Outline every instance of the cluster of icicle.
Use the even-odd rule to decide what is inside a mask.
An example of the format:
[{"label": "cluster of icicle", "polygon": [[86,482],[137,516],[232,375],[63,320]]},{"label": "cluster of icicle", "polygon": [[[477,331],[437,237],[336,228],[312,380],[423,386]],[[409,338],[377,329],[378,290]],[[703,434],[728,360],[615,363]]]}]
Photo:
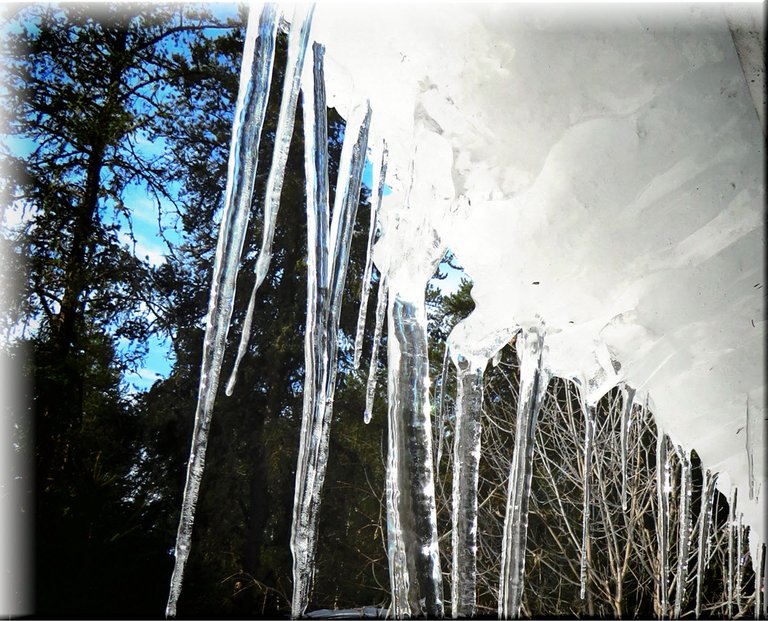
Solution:
[{"label": "cluster of icicle", "polygon": [[[368,105],[358,107],[346,125],[332,220],[329,205],[327,116],[323,72],[323,46],[313,45],[313,69],[302,78],[314,6],[296,8],[288,32],[288,54],[271,167],[264,202],[263,239],[255,270],[256,274],[234,367],[226,387],[227,396],[233,393],[239,366],[247,350],[256,296],[270,266],[276,221],[299,92],[303,93],[307,198],[308,264],[304,403],[296,481],[291,546],[294,558],[294,590],[292,609],[297,617],[307,608],[316,544],[318,509],[326,467],[337,367],[339,317],[367,150],[371,111]],[[175,617],[190,547],[195,508],[204,467],[208,435],[234,302],[234,293],[254,189],[260,139],[268,101],[280,15],[276,4],[265,4],[261,12],[252,7],[249,17],[233,129],[223,213],[220,226],[206,325],[200,381],[192,444],[175,549],[175,558],[166,616]],[[377,312],[377,334],[381,334],[387,284],[381,279]],[[386,169],[386,147],[377,150],[380,201]],[[374,348],[366,420],[370,420],[378,349]],[[355,360],[359,363],[366,309],[361,306]],[[369,255],[376,226],[376,210],[372,213]],[[366,284],[370,279],[372,265],[369,257],[366,268]],[[367,301],[369,286],[365,284],[363,298]]]},{"label": "cluster of icicle", "polygon": [[[236,361],[225,392],[232,394],[239,364],[247,349],[256,294],[268,271],[281,191],[299,91],[303,99],[308,245],[308,260],[304,403],[296,477],[291,545],[294,561],[293,617],[303,616],[308,605],[313,572],[319,508],[327,461],[337,365],[339,317],[373,111],[365,102],[347,118],[332,219],[329,206],[327,117],[322,45],[313,44],[311,70],[304,70],[314,8],[296,8],[288,32],[288,59],[264,207],[263,241]],[[426,310],[424,295],[405,294],[386,272],[380,275],[364,422],[370,422],[376,385],[378,352],[384,317],[388,313],[389,438],[386,487],[389,565],[392,596],[391,613],[397,618],[425,615],[436,618],[445,615],[437,529],[434,472],[442,453],[442,395],[439,409],[435,452],[430,416]],[[233,130],[228,175],[207,318],[197,410],[175,551],[175,560],[166,615],[174,618],[191,543],[194,512],[204,467],[207,440],[233,306],[235,287],[253,193],[259,144],[270,88],[279,15],[277,5],[265,4],[262,11],[250,10]],[[453,467],[451,600],[453,617],[469,617],[476,613],[478,489],[484,371],[490,358],[470,354],[452,339],[446,347],[442,383],[444,387],[449,353],[458,374]],[[522,328],[516,340],[521,372],[514,453],[509,476],[500,573],[498,613],[501,618],[516,618],[520,613],[524,582],[528,511],[537,418],[549,381],[545,326],[540,324]],[[592,390],[586,378],[577,378],[585,420],[583,510],[581,564],[581,597],[585,597],[589,558],[590,476],[597,400],[608,389]],[[383,141],[371,148],[374,188],[367,253],[354,350],[354,367],[359,367],[372,272],[371,254],[387,169],[387,147]],[[667,595],[671,474],[667,437],[660,431],[657,449],[658,537],[662,611],[670,611]],[[677,585],[672,615],[677,618],[681,613],[691,532],[691,462],[683,447],[675,447],[681,467]],[[702,502],[707,519],[700,519],[696,576],[696,617],[701,613],[702,578],[709,556],[712,507],[717,476],[707,471]],[[634,391],[623,386],[624,404],[621,428],[622,466],[622,505],[627,508],[627,438],[631,424]],[[733,585],[733,532],[738,532],[735,494],[732,499],[729,550],[729,585]]]}]

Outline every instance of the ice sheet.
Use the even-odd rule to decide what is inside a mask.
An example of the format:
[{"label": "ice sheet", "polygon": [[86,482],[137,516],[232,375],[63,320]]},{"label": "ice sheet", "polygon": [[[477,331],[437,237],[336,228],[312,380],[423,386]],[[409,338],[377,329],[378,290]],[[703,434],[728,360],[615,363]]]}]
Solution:
[{"label": "ice sheet", "polygon": [[[744,435],[747,396],[759,420],[765,420],[764,136],[726,18],[718,5],[579,6],[491,4],[397,5],[390,4],[322,5],[316,14],[315,37],[327,45],[328,102],[346,116],[352,103],[368,97],[373,110],[372,139],[386,139],[389,146],[389,184],[393,190],[381,206],[382,236],[373,253],[379,271],[409,276],[392,279],[392,296],[414,297],[397,287],[417,289],[425,284],[423,249],[449,248],[473,280],[474,313],[455,329],[477,354],[492,357],[520,326],[529,327],[544,319],[548,329],[549,365],[555,375],[596,380],[594,395],[624,381],[644,400],[647,393],[659,425],[675,445],[697,450],[705,468],[726,473],[717,484],[727,495],[729,482],[741,488],[740,508],[751,531],[764,541],[764,472],[756,472],[757,498],[749,500],[748,461]],[[430,152],[413,178],[423,192],[411,196],[410,211],[403,215],[401,198],[408,189],[413,152]],[[752,444],[755,461],[765,463],[765,432]]]}]

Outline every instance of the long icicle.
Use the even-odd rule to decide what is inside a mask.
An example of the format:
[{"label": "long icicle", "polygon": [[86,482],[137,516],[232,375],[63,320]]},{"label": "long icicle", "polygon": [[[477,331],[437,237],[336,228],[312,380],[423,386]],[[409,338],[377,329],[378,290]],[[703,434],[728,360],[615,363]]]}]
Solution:
[{"label": "long icicle", "polygon": [[392,584],[395,616],[414,616],[443,617],[442,575],[438,543],[434,471],[429,393],[429,371],[426,304],[423,294],[407,300],[398,295],[399,287],[394,285],[389,297],[388,365],[389,379],[389,452],[387,474],[388,522],[394,526],[388,530],[390,553],[390,579]]},{"label": "long icicle", "polygon": [[768,587],[768,545],[763,544],[761,557],[762,557],[760,574],[762,573],[763,604],[762,614],[764,619],[768,619],[768,593],[765,592],[766,587]]},{"label": "long icicle", "polygon": [[587,382],[584,378],[580,387],[580,400],[585,426],[583,452],[584,460],[582,484],[583,490],[582,521],[582,535],[580,569],[580,598],[584,599],[586,594],[588,563],[590,541],[589,534],[590,528],[591,494],[592,447],[595,433],[595,407],[587,402]]},{"label": "long icicle", "polygon": [[[750,552],[754,574],[754,591],[755,595],[754,604],[754,618],[759,620],[761,609],[761,600],[763,596],[763,587],[761,583],[762,576],[761,575],[760,567],[762,544],[752,532],[750,532],[750,543],[752,546]],[[752,541],[752,537],[755,537],[756,541]]]},{"label": "long icicle", "polygon": [[483,373],[487,360],[470,360],[458,354],[457,359],[457,386],[452,495],[452,618],[473,617],[476,611],[477,552],[478,489],[481,442],[481,418],[483,395]]},{"label": "long icicle", "polygon": [[518,402],[514,453],[510,470],[503,537],[498,612],[500,618],[518,618],[520,610],[524,583],[528,517],[528,508],[533,468],[534,439],[539,410],[549,381],[549,374],[543,364],[544,352],[544,330],[542,326],[529,329],[517,338],[518,347],[523,349],[520,358],[520,388]]},{"label": "long icicle", "polygon": [[685,599],[685,591],[687,578],[689,550],[690,546],[691,492],[692,483],[691,462],[688,454],[682,446],[678,445],[676,449],[680,464],[679,514],[677,578],[674,609],[674,618],[680,618]]},{"label": "long icicle", "polygon": [[229,325],[232,313],[236,280],[248,221],[257,165],[260,138],[265,116],[273,65],[278,16],[276,5],[266,4],[260,17],[253,10],[249,15],[237,103],[235,112],[223,211],[219,231],[204,339],[200,379],[192,442],[175,549],[175,560],[166,612],[166,617],[174,617],[181,590],[185,565],[190,551],[195,509],[204,467],[209,430]]},{"label": "long icicle", "polygon": [[439,473],[443,450],[444,436],[444,401],[449,361],[450,347],[446,342],[444,350],[440,383],[440,389],[436,411],[437,419],[435,436],[435,443],[436,447],[435,454],[435,472]]},{"label": "long icicle", "polygon": [[759,453],[758,449],[761,433],[764,426],[759,415],[759,408],[754,407],[750,408],[749,399],[747,396],[746,405],[745,442],[745,446],[747,457],[748,472],[749,492],[749,500],[756,500],[758,493],[755,480],[755,454]]},{"label": "long icicle", "polygon": [[[312,166],[315,183],[315,204],[308,209],[308,239],[316,245],[316,258],[320,264],[319,255],[326,254],[322,261],[327,263],[327,273],[322,280],[319,274],[308,273],[308,279],[316,279],[318,289],[325,288],[323,299],[317,295],[313,330],[317,330],[317,343],[312,355],[318,366],[311,372],[315,394],[310,396],[306,391],[296,478],[291,546],[294,556],[294,585],[292,601],[292,616],[297,617],[303,614],[308,604],[314,565],[320,497],[326,471],[337,367],[339,319],[354,224],[357,211],[371,115],[370,106],[357,108],[348,119],[340,161],[333,217],[329,230],[323,228],[327,224],[325,194],[319,189],[318,179],[327,179],[327,140],[322,135],[327,133],[323,68],[323,47],[314,45],[314,118],[308,120],[313,124],[306,127],[304,132],[313,134],[312,150],[305,150],[305,167]],[[313,211],[322,217],[314,231],[309,231]],[[305,349],[314,345],[305,338]]]},{"label": "long icicle", "polygon": [[256,277],[247,308],[236,359],[226,387],[226,393],[229,397],[233,392],[240,363],[246,352],[250,336],[257,292],[266,277],[272,258],[272,247],[289,149],[293,133],[296,107],[314,8],[313,5],[296,5],[289,32],[287,61],[275,139],[273,158],[266,186],[262,242],[255,268]]},{"label": "long icicle", "polygon": [[[330,259],[329,290],[331,294],[328,315],[328,378],[326,386],[326,415],[329,424],[334,395],[337,370],[338,341],[336,337],[339,329],[340,316],[355,220],[357,214],[372,111],[368,102],[364,106],[358,106],[351,113],[345,128],[345,134],[339,166],[332,221],[330,231]],[[323,435],[326,445],[328,439]]]},{"label": "long icicle", "polygon": [[659,579],[660,601],[660,619],[666,618],[668,612],[668,588],[669,566],[668,549],[669,529],[669,495],[671,487],[670,474],[670,467],[667,448],[667,435],[660,429],[657,436],[656,466],[657,472],[657,497],[658,501],[657,520],[657,532],[659,552]]},{"label": "long icicle", "polygon": [[738,615],[742,615],[742,578],[744,557],[743,546],[743,529],[742,520],[743,514],[739,512],[736,525],[737,530],[735,564],[736,562],[735,590],[737,610]]},{"label": "long icicle", "polygon": [[387,301],[388,287],[386,275],[382,273],[379,280],[378,289],[376,311],[376,317],[368,378],[366,386],[366,403],[364,415],[364,423],[369,424],[371,420],[377,382],[378,360],[379,349],[386,311],[387,305]]},{"label": "long icicle", "polygon": [[[399,471],[403,458],[400,453],[408,448],[401,446],[402,431],[400,431],[403,425],[396,416],[389,414],[387,418],[388,426],[388,444],[386,480],[387,536],[388,565],[390,578],[391,598],[390,612],[387,616],[396,619],[403,619],[411,616],[411,608],[409,600],[410,578],[406,555],[406,543],[404,538],[400,507],[402,490],[405,502],[408,498],[400,482]],[[394,360],[389,360],[388,370],[390,374]],[[392,410],[392,399],[388,407]],[[390,318],[389,325],[394,324]]]},{"label": "long icicle", "polygon": [[714,498],[716,481],[718,477],[717,473],[713,474],[707,469],[704,484],[704,494],[702,498],[699,527],[698,544],[698,553],[696,583],[696,597],[695,614],[697,619],[700,617],[702,604],[701,599],[704,573],[708,565],[709,557],[709,543],[710,533],[712,529],[712,510]]},{"label": "long icicle", "polygon": [[325,312],[328,306],[328,237],[329,225],[327,121],[323,66],[324,47],[313,44],[313,70],[306,72],[303,100],[303,109],[307,214],[308,263],[307,270],[307,311],[305,335],[305,373],[302,421],[294,498],[293,525],[290,544],[293,556],[293,578],[292,615],[302,615],[308,602],[312,574],[306,575],[306,569],[311,566],[312,540],[309,522],[311,491],[316,478],[317,460],[316,449],[310,456],[310,449],[314,448],[309,435],[318,412],[324,412],[325,391],[323,361],[326,350]]},{"label": "long icicle", "polygon": [[631,424],[631,417],[635,393],[635,389],[622,385],[623,407],[621,422],[621,457],[622,479],[621,495],[622,503],[622,510],[627,512],[628,494],[627,490],[628,476],[627,472],[628,466],[628,452],[627,448],[629,435]]},{"label": "long icicle", "polygon": [[371,202],[369,231],[366,255],[366,261],[362,283],[361,297],[356,330],[353,364],[355,369],[359,369],[367,311],[371,283],[372,267],[372,249],[378,222],[378,214],[381,204],[386,177],[388,153],[385,140],[375,151],[373,165],[373,188],[376,192]]},{"label": "long icicle", "polygon": [[737,494],[738,490],[735,486],[732,491],[729,510],[728,533],[728,563],[727,586],[727,606],[726,611],[728,617],[732,617],[733,613],[732,606],[733,606],[734,566],[734,539],[733,534],[736,517]]}]

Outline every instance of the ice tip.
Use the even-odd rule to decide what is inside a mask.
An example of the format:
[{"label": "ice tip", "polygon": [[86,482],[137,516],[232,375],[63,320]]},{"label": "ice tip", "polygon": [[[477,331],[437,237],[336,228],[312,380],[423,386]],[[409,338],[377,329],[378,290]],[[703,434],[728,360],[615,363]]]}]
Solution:
[{"label": "ice tip", "polygon": [[372,412],[365,410],[363,420],[366,425],[370,424],[372,417]]},{"label": "ice tip", "polygon": [[228,381],[226,386],[225,391],[226,396],[231,397],[233,393],[236,382],[237,381],[236,370],[233,371]]}]

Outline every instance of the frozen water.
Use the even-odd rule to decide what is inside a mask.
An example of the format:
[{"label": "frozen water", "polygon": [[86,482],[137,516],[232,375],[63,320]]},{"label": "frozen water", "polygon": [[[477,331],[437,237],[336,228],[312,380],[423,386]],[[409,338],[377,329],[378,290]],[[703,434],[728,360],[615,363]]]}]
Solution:
[{"label": "frozen water", "polygon": [[435,472],[439,472],[440,465],[442,457],[445,428],[444,426],[445,420],[444,404],[445,400],[445,392],[448,375],[450,348],[446,342],[444,349],[439,386],[439,394],[437,406],[437,422],[435,432]]},{"label": "frozen water", "polygon": [[295,488],[291,547],[294,559],[293,578],[292,615],[301,616],[307,607],[313,573],[321,495],[327,464],[337,366],[339,321],[353,230],[357,211],[371,116],[369,105],[356,107],[347,122],[340,160],[332,221],[328,225],[327,174],[327,122],[324,90],[322,46],[314,45],[313,50],[314,60],[312,72],[307,71],[307,84],[313,84],[313,105],[305,105],[305,166],[307,177],[308,251],[308,306],[305,340],[305,379],[304,402]]},{"label": "frozen water", "polygon": [[315,544],[311,520],[314,484],[319,456],[316,438],[316,425],[322,425],[325,413],[327,367],[325,363],[328,345],[327,320],[329,304],[329,252],[328,248],[329,218],[327,122],[323,70],[324,47],[314,43],[312,70],[306,72],[302,91],[304,131],[308,250],[307,255],[307,309],[305,335],[305,372],[302,421],[296,482],[294,490],[294,512],[291,536],[294,582],[292,609],[298,615],[302,614],[307,604],[311,579],[312,558]]},{"label": "frozen water", "polygon": [[[589,530],[591,507],[592,448],[595,434],[595,407],[586,403],[586,395],[580,394],[581,407],[584,418],[584,437],[583,452],[584,458],[582,488],[583,499],[582,510],[582,530],[580,572],[580,596],[583,600],[586,592],[589,549],[590,543]],[[586,388],[581,388],[580,393],[586,392]]]},{"label": "frozen water", "polygon": [[676,449],[680,465],[679,510],[678,545],[677,580],[675,592],[674,618],[679,619],[685,599],[690,543],[691,497],[692,485],[691,462],[687,452],[679,445]]},{"label": "frozen water", "polygon": [[660,618],[665,618],[668,614],[668,589],[669,567],[669,524],[670,520],[669,503],[669,497],[671,489],[671,478],[668,450],[668,438],[660,431],[657,438],[656,461],[657,493],[657,524],[656,528],[658,545],[659,569],[659,588]]},{"label": "frozen water", "polygon": [[258,150],[265,115],[273,64],[278,15],[276,5],[266,5],[260,17],[259,11],[252,11],[249,16],[233,129],[228,168],[228,175],[215,259],[203,347],[201,371],[192,442],[175,549],[175,561],[165,616],[174,617],[183,579],[184,569],[190,551],[195,509],[204,467],[209,430],[234,300],[234,294],[241,253],[244,242],[256,173]]},{"label": "frozen water", "polygon": [[[385,5],[324,6],[315,18],[316,36],[329,46],[328,101],[345,116],[352,103],[368,96],[376,114],[371,135],[388,139],[391,195],[382,202],[383,233],[374,250],[374,261],[382,273],[410,271],[420,276],[390,281],[392,299],[424,284],[418,248],[448,247],[473,280],[474,312],[456,328],[477,351],[490,359],[518,328],[533,325],[538,314],[547,323],[550,371],[562,377],[588,377],[597,395],[622,382],[636,390],[636,399],[648,398],[658,424],[673,444],[696,450],[706,468],[724,473],[716,485],[727,494],[730,484],[746,489],[740,504],[751,535],[764,541],[764,511],[759,502],[748,498],[748,456],[741,431],[746,397],[764,421],[765,313],[763,132],[744,70],[757,55],[739,56],[722,8],[716,5],[583,6],[466,4],[439,11],[420,4],[392,8]],[[425,190],[404,215],[402,198],[412,181]],[[412,153],[427,148],[433,157],[412,176]],[[759,464],[765,461],[765,439],[761,433],[751,453]],[[756,490],[764,484],[765,473],[754,468]]]},{"label": "frozen water", "polygon": [[517,618],[520,612],[525,574],[525,556],[528,520],[528,507],[533,468],[534,439],[539,410],[549,381],[545,359],[544,326],[533,326],[517,338],[518,355],[520,359],[520,385],[515,436],[515,448],[511,464],[507,494],[507,504],[503,535],[498,611],[500,618]]},{"label": "frozen water", "polygon": [[387,156],[386,142],[382,141],[373,151],[373,168],[374,176],[372,186],[375,193],[372,197],[368,241],[366,253],[366,260],[363,278],[360,305],[357,324],[354,351],[354,368],[358,369],[362,350],[362,345],[371,280],[372,270],[372,248],[378,221],[377,216],[383,194],[386,176]]},{"label": "frozen water", "polygon": [[[315,74],[314,105],[304,105],[310,210],[310,254],[306,390],[292,542],[296,571],[293,615],[306,607],[335,382],[338,318],[367,139],[388,141],[388,194],[378,214],[382,233],[372,252],[381,275],[379,299],[388,299],[389,447],[387,470],[388,544],[394,615],[442,615],[443,607],[436,520],[424,286],[448,248],[473,279],[474,311],[450,333],[451,350],[467,358],[489,360],[521,329],[521,394],[503,544],[499,613],[517,617],[521,603],[533,432],[543,390],[551,374],[582,381],[584,407],[591,409],[608,390],[623,383],[651,404],[658,424],[658,515],[663,614],[667,614],[669,491],[671,487],[667,439],[687,454],[695,448],[706,468],[722,473],[715,483],[722,492],[743,488],[739,510],[754,542],[765,540],[765,516],[758,499],[766,474],[753,466],[765,460],[765,309],[763,140],[758,90],[744,76],[760,80],[758,44],[733,11],[726,17],[719,6],[582,7],[460,4],[438,12],[422,5],[323,5],[313,18],[313,38],[328,46],[327,74]],[[250,199],[260,125],[268,89],[275,24],[275,7],[267,4],[258,40],[251,14],[206,335],[199,401],[168,614],[175,613],[220,367]],[[328,102],[348,120],[332,224],[328,225],[324,87],[327,82]],[[266,230],[259,274],[264,274],[269,255]],[[730,540],[729,600],[733,589],[733,544]],[[547,325],[546,354],[541,325]]]},{"label": "frozen water", "polygon": [[696,585],[696,593],[695,614],[698,619],[701,614],[701,596],[704,573],[708,565],[710,552],[710,534],[712,531],[712,511],[717,473],[713,474],[708,469],[705,476],[699,521],[698,550]]},{"label": "frozen water", "polygon": [[379,346],[382,334],[387,305],[387,280],[384,274],[379,279],[374,333],[368,378],[366,388],[366,405],[364,415],[364,423],[369,424],[372,417],[373,405],[377,381],[378,361]]},{"label": "frozen water", "polygon": [[473,617],[476,611],[478,488],[481,445],[481,422],[483,391],[483,373],[488,360],[470,360],[458,354],[455,360],[457,371],[457,386],[452,487],[452,614],[454,618]]},{"label": "frozen water", "polygon": [[428,381],[427,335],[426,312],[423,295],[420,300],[408,301],[391,294],[389,301],[389,419],[387,483],[390,569],[395,614],[436,617],[443,616],[442,577],[439,558]]},{"label": "frozen water", "polygon": [[628,476],[627,472],[628,464],[627,465],[628,458],[627,449],[635,391],[631,388],[624,385],[622,386],[623,404],[623,409],[621,421],[621,457],[622,479],[622,510],[627,511],[627,486]]},{"label": "frozen water", "polygon": [[728,545],[727,552],[728,558],[727,567],[728,571],[727,576],[727,603],[726,614],[729,618],[733,616],[734,582],[734,567],[735,563],[734,554],[734,533],[736,526],[736,509],[738,498],[738,490],[734,489],[730,498],[729,509],[729,519],[727,527],[728,531]]},{"label": "frozen water", "polygon": [[273,158],[267,182],[263,216],[263,238],[255,269],[256,277],[247,309],[236,359],[226,389],[226,394],[231,396],[235,385],[239,365],[247,350],[257,292],[266,277],[272,257],[272,246],[289,148],[294,126],[295,110],[298,97],[303,66],[308,42],[314,5],[296,5],[289,33],[288,46],[288,54],[275,139]]}]

